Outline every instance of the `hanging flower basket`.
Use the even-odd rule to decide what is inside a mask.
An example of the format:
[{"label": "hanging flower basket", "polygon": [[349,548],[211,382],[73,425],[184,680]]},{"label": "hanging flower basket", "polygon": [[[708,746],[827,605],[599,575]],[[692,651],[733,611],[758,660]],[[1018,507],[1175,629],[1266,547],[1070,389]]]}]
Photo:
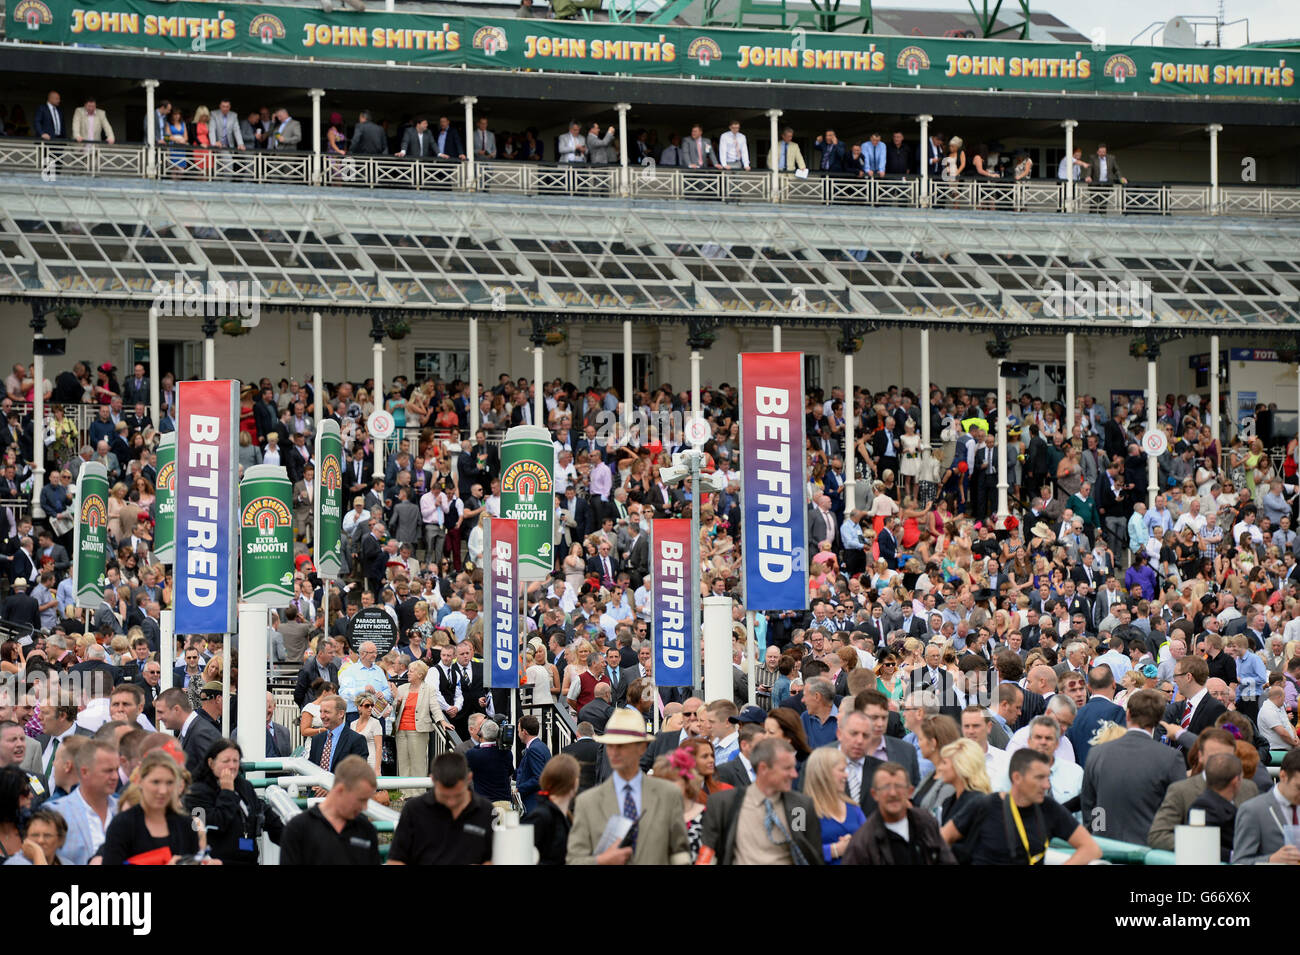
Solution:
[{"label": "hanging flower basket", "polygon": [[405,317],[395,316],[387,320],[386,325],[386,330],[389,337],[394,340],[401,340],[408,336],[411,330],[410,325]]},{"label": "hanging flower basket", "polygon": [[235,317],[228,317],[221,320],[220,325],[221,331],[228,336],[235,337],[247,334],[249,330],[243,323],[242,319]]},{"label": "hanging flower basket", "polygon": [[545,341],[546,345],[555,346],[561,344],[567,339],[567,333],[562,329],[551,329],[546,332]]},{"label": "hanging flower basket", "polygon": [[66,331],[72,331],[78,327],[82,317],[82,313],[80,309],[72,305],[64,305],[57,310],[55,314],[55,318],[60,327]]},{"label": "hanging flower basket", "polygon": [[1144,337],[1132,339],[1130,344],[1129,353],[1132,358],[1139,359],[1144,359],[1147,357],[1149,346],[1148,340]]}]

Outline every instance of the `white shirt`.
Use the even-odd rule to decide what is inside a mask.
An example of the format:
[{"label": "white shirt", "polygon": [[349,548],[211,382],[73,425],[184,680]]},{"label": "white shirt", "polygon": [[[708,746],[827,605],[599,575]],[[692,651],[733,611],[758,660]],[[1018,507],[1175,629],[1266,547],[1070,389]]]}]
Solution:
[{"label": "white shirt", "polygon": [[908,819],[905,814],[902,819],[896,822],[891,822],[882,820],[886,829],[896,834],[906,842],[910,842],[910,829]]},{"label": "white shirt", "polygon": [[985,756],[987,773],[991,781],[1001,779],[1006,775],[1009,779],[1008,771],[1010,755],[1004,750],[988,745]]},{"label": "white shirt", "polygon": [[734,133],[729,130],[719,137],[719,153],[723,164],[728,166],[739,165],[746,169],[750,169],[750,162],[746,138],[743,133]]}]

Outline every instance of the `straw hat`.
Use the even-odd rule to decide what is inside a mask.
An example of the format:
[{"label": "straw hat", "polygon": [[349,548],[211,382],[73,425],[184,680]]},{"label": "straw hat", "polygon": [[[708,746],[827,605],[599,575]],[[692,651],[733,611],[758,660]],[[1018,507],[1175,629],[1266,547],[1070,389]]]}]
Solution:
[{"label": "straw hat", "polygon": [[611,714],[601,735],[594,737],[594,741],[603,745],[617,745],[651,741],[653,736],[645,732],[645,720],[637,712],[621,707]]},{"label": "straw hat", "polygon": [[1042,540],[1051,541],[1055,540],[1055,534],[1046,523],[1039,521],[1031,530],[1031,535]]}]

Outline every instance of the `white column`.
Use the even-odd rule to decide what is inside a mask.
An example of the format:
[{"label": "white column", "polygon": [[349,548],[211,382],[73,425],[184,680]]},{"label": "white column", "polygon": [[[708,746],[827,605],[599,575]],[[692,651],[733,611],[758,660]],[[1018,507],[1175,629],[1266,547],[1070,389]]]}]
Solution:
[{"label": "white column", "polygon": [[1008,487],[1006,478],[1007,444],[1007,433],[1006,418],[1007,414],[1006,393],[1006,380],[1003,376],[1003,362],[999,360],[997,366],[997,412],[998,416],[996,445],[997,461],[997,504],[996,517],[1000,523],[1008,514]]},{"label": "white column", "polygon": [[478,318],[471,312],[468,322],[469,326],[469,360],[470,394],[469,427],[471,440],[473,441],[480,424],[480,414],[478,338]]},{"label": "white column", "polygon": [[158,328],[158,309],[150,308],[148,313],[149,361],[148,375],[150,384],[150,410],[151,420],[156,430],[160,421],[160,380],[159,357]]},{"label": "white column", "polygon": [[779,145],[780,139],[778,121],[784,113],[779,109],[770,109],[765,112],[770,122],[770,140],[771,146],[770,167],[772,175],[771,188],[771,195],[772,201],[778,201],[781,197],[781,185],[779,163]]},{"label": "white column", "polygon": [[[45,468],[44,425],[44,358],[35,347],[33,351],[32,376],[34,382],[33,395],[33,426],[32,517],[38,519],[45,516],[40,503],[40,497],[44,483]],[[34,341],[45,337],[43,333],[33,333]]]},{"label": "white column", "polygon": [[631,320],[624,320],[623,325],[623,379],[622,383],[624,412],[623,417],[624,438],[631,432],[634,411],[633,402],[633,378],[632,365],[633,361],[632,340],[632,324]]},{"label": "white column", "polygon": [[210,381],[215,380],[215,336],[205,336],[204,343],[204,375],[205,379]]},{"label": "white column", "polygon": [[698,350],[692,350],[690,354],[691,376],[691,413],[692,419],[699,418],[701,413],[700,388],[700,367],[702,356]]},{"label": "white column", "polygon": [[222,703],[222,713],[220,721],[220,729],[222,738],[229,738],[231,725],[233,721],[231,711],[231,698],[232,694],[230,661],[232,650],[232,633],[223,634],[221,663]]},{"label": "white column", "polygon": [[1219,171],[1218,148],[1218,135],[1223,129],[1221,124],[1214,123],[1206,127],[1210,137],[1210,215],[1217,215],[1219,208]]},{"label": "white column", "polygon": [[312,179],[314,184],[319,184],[321,180],[322,169],[321,158],[321,142],[322,138],[321,121],[321,99],[326,91],[320,88],[313,88],[308,91],[312,101]]},{"label": "white column", "polygon": [[[1155,430],[1157,426],[1156,406],[1158,401],[1157,390],[1157,371],[1155,359],[1149,358],[1147,364],[1148,379],[1147,390],[1147,420],[1146,429],[1148,433]],[[1148,485],[1147,504],[1148,508],[1153,508],[1157,491],[1158,471],[1157,457],[1153,455],[1148,455]]]},{"label": "white column", "polygon": [[930,395],[931,382],[930,373],[930,349],[929,328],[921,328],[920,333],[920,354],[921,376],[918,398],[921,404],[921,445],[923,454],[929,454],[932,438],[931,432]]},{"label": "white column", "polygon": [[772,326],[772,352],[780,352],[782,349],[782,330],[781,325],[777,324]]},{"label": "white column", "polygon": [[928,205],[929,159],[929,124],[933,117],[927,114],[923,114],[916,117],[920,125],[920,142],[918,152],[920,183],[920,194],[919,205],[923,208]]},{"label": "white column", "polygon": [[262,603],[239,603],[238,610],[240,645],[240,685],[237,697],[238,716],[237,741],[245,759],[254,761],[266,759],[266,704],[268,657],[268,606]]},{"label": "white column", "polygon": [[477,100],[475,96],[465,96],[460,99],[464,107],[464,112],[466,129],[467,143],[466,179],[469,189],[474,190],[475,177],[474,132],[474,122],[473,107]]},{"label": "white column", "polygon": [[146,178],[152,178],[157,175],[156,164],[156,151],[154,129],[156,118],[155,90],[159,85],[159,80],[147,79],[141,84],[145,87],[146,103],[146,117],[150,124],[146,147]]},{"label": "white column", "polygon": [[162,609],[159,613],[159,660],[161,671],[160,691],[172,688],[173,677],[175,640],[174,625],[174,611],[169,609]]},{"label": "white column", "polygon": [[[372,347],[373,365],[373,370],[372,374],[374,383],[372,398],[376,412],[383,408],[386,389],[384,385],[383,368],[384,347],[382,342],[375,342]],[[385,440],[375,439],[374,444],[373,467],[372,476],[378,478],[384,476]]]},{"label": "white column", "polygon": [[[709,596],[701,599],[702,609],[701,641],[703,645],[703,687],[705,700],[733,699],[732,662],[732,601],[731,597]],[[698,576],[690,579],[690,585],[698,589],[699,585]]]},{"label": "white column", "polygon": [[619,130],[618,134],[620,163],[619,181],[620,185],[620,194],[625,196],[629,194],[630,186],[628,147],[627,142],[627,113],[630,108],[630,103],[617,103]]},{"label": "white column", "polygon": [[747,705],[756,705],[757,679],[757,672],[758,663],[756,655],[755,625],[755,611],[746,611],[746,646],[744,667],[747,680],[748,694]]},{"label": "white column", "polygon": [[541,427],[546,427],[546,412],[543,383],[543,346],[539,344],[534,347],[534,363],[533,376],[535,397],[534,425]]},{"label": "white column", "polygon": [[1210,426],[1213,440],[1217,443],[1220,437],[1220,380],[1219,373],[1220,367],[1219,336],[1211,335],[1210,342],[1209,377],[1210,381]]},{"label": "white column", "polygon": [[318,312],[312,312],[312,321],[313,390],[315,409],[314,421],[318,422],[323,421],[329,412],[326,406],[328,398],[323,379],[322,335],[322,315]]},{"label": "white column", "polygon": [[845,475],[844,497],[846,514],[856,508],[856,469],[855,465],[853,397],[854,367],[854,353],[844,354],[845,376],[844,390],[845,394],[844,404],[845,414],[843,452]]},{"label": "white column", "polygon": [[1076,419],[1075,348],[1074,333],[1066,333],[1065,346],[1066,425],[1067,440],[1072,434]]},{"label": "white column", "polygon": [[1072,162],[1067,167],[1069,174],[1066,180],[1065,191],[1066,211],[1074,211],[1075,187],[1074,168],[1072,164],[1073,152],[1073,136],[1074,128],[1079,124],[1074,119],[1063,120],[1061,124],[1065,131],[1065,157]]}]

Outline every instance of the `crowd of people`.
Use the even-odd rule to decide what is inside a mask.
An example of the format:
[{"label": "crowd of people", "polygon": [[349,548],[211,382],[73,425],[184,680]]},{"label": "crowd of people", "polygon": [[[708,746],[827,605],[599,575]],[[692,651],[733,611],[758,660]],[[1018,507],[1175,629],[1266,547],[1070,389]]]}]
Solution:
[{"label": "crowd of people", "polygon": [[[1198,396],[1166,395],[1154,415],[1169,439],[1149,489],[1143,398],[1106,407],[1085,394],[1073,410],[1031,394],[1010,396],[1008,457],[996,455],[996,396],[944,390],[810,388],[806,407],[809,588],[807,606],[755,615],[755,665],[747,661],[737,389],[724,382],[701,393],[708,469],[726,474],[720,492],[665,485],[658,470],[682,444],[679,432],[624,433],[618,389],[501,377],[475,390],[464,381],[314,382],[263,379],[242,393],[239,464],[282,464],[294,482],[297,540],[294,601],[271,618],[270,659],[293,674],[304,752],[336,779],[321,803],[282,827],[240,774],[238,746],[222,735],[222,668],[238,694],[238,635],[187,635],[176,643],[170,689],[162,689],[158,624],[176,579],[152,554],[157,438],[174,427],[174,381],[162,379],[160,422],[150,420],[148,370],[137,364],[123,380],[108,361],[93,370],[80,363],[41,384],[15,364],[0,402],[4,710],[0,711],[0,852],[14,863],[187,859],[255,863],[261,833],[280,841],[283,862],[378,862],[381,842],[363,813],[381,775],[432,776],[431,792],[406,795],[389,862],[482,862],[491,857],[493,803],[525,810],[543,863],[1041,864],[1058,838],[1075,864],[1099,857],[1098,837],[1168,849],[1193,808],[1221,827],[1224,861],[1299,863],[1300,758],[1295,727],[1300,658],[1293,453],[1276,468],[1262,444],[1214,441],[1209,410]],[[554,572],[526,588],[519,679],[534,707],[559,706],[576,725],[575,742],[552,754],[534,709],[512,723],[509,690],[487,688],[483,658],[482,517],[501,513],[496,433],[514,424],[544,424],[554,436],[557,521]],[[699,510],[702,593],[733,597],[733,696],[711,701],[654,680],[649,521]],[[77,609],[69,578],[75,474],[90,459],[110,471],[110,559],[100,606]],[[313,432],[326,415],[339,423],[345,447],[344,573],[323,582],[310,562]],[[682,421],[692,397],[665,384],[629,395],[637,421]],[[369,606],[389,612],[400,636],[390,652],[350,639],[350,618]],[[379,406],[398,419],[378,476],[365,416]],[[267,755],[289,756],[292,733],[267,699]],[[29,508],[35,440],[45,443],[47,474],[37,523]],[[37,386],[50,398],[47,422],[32,422],[29,402]],[[98,406],[84,435],[63,406]],[[222,821],[205,832],[188,821],[194,808]],[[460,743],[433,759],[435,733]],[[470,435],[470,401],[478,401],[482,428]],[[846,415],[854,416],[854,447],[843,447]]]}]

